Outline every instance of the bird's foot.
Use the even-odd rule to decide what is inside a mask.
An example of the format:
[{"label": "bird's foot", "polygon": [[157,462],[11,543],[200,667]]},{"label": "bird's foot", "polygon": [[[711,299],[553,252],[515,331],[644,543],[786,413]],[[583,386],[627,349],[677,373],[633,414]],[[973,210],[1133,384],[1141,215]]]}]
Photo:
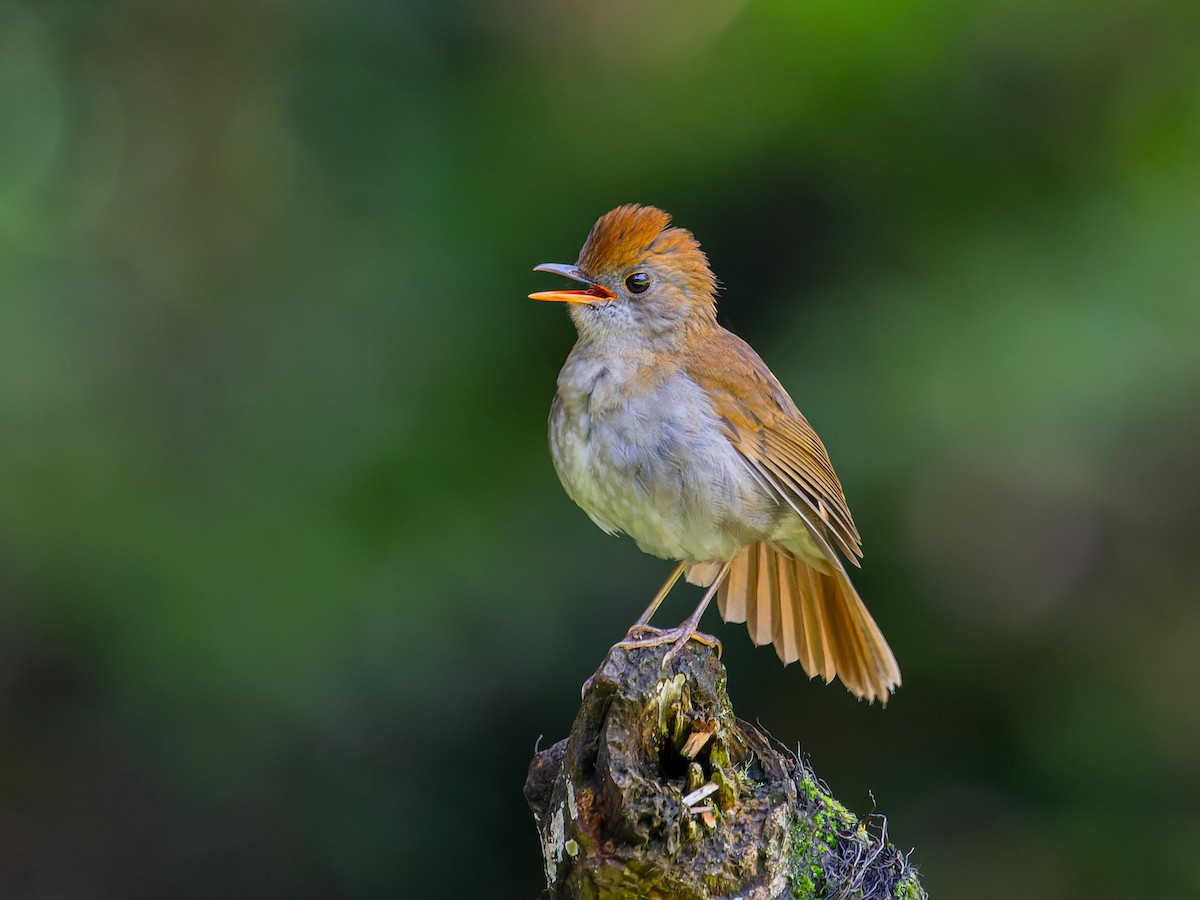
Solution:
[{"label": "bird's foot", "polygon": [[637,623],[630,627],[626,635],[625,641],[636,641],[647,638],[654,638],[661,637],[667,631],[650,625]]},{"label": "bird's foot", "polygon": [[[648,625],[636,624],[630,628],[624,640],[613,645],[617,648],[628,650],[661,646],[667,644],[672,645],[663,658],[662,664],[663,668],[691,639],[715,649],[719,660],[722,653],[722,643],[714,636],[688,628],[688,622],[671,629],[662,629]],[[581,689],[581,696],[586,696],[600,672],[596,672],[585,681]]]},{"label": "bird's foot", "polygon": [[722,651],[721,643],[717,638],[690,628],[686,624],[670,629],[661,629],[645,625],[636,625],[628,632],[626,639],[614,645],[625,650],[653,647],[668,644],[672,645],[664,657],[663,666],[683,648],[690,639],[715,649],[719,659]]}]

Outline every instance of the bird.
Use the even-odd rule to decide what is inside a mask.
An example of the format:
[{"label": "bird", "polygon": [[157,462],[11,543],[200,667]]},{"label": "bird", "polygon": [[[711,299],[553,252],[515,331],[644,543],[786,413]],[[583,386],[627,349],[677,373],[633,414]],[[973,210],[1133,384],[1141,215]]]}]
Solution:
[{"label": "bird", "polygon": [[[531,293],[530,299],[566,303],[578,337],[559,374],[549,417],[549,445],[553,464],[566,493],[604,532],[629,535],[643,552],[677,562],[667,580],[618,646],[632,648],[669,645],[668,658],[693,639],[721,650],[717,639],[698,630],[700,619],[714,597],[726,622],[745,623],[754,645],[772,644],[785,666],[797,660],[809,677],[839,678],[856,697],[885,704],[902,679],[893,652],[850,580],[838,550],[851,564],[860,565],[861,540],[824,445],[784,388],[749,344],[717,323],[717,282],[704,251],[690,230],[671,225],[671,215],[651,205],[626,204],[598,218],[574,264],[544,263],[533,270],[562,276],[586,287]],[[692,614],[675,629],[654,628],[649,621],[680,577],[707,589]]]}]

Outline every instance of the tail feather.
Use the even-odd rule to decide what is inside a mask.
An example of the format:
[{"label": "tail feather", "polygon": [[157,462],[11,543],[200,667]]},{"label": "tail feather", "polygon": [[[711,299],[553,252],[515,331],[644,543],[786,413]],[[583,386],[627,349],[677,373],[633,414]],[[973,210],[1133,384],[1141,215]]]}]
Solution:
[{"label": "tail feather", "polygon": [[777,588],[773,610],[773,620],[772,639],[778,655],[782,662],[787,665],[800,659],[799,640],[799,609],[800,597],[795,589],[795,579],[788,576],[795,570],[783,554],[775,554],[775,565],[772,570],[775,574]]},{"label": "tail feather", "polygon": [[729,574],[719,589],[718,604],[724,618],[732,622],[746,621],[750,635],[756,646],[771,642],[785,665],[798,660],[810,678],[820,674],[827,682],[838,676],[857,697],[886,702],[891,691],[900,684],[900,672],[887,642],[841,567],[829,572],[819,571],[783,548],[764,542],[745,547],[731,563]]},{"label": "tail feather", "polygon": [[772,623],[777,585],[771,585],[771,575],[774,571],[772,552],[766,543],[758,543],[754,548],[757,553],[757,585],[754,616],[750,619],[751,637],[757,647],[773,642],[773,630]]},{"label": "tail feather", "polygon": [[850,617],[850,610],[834,586],[825,581],[823,585],[823,597],[825,616],[833,636],[833,642],[838,646],[839,656],[837,665],[841,679],[857,697],[870,692],[867,664],[857,630]]},{"label": "tail feather", "polygon": [[830,658],[828,645],[820,614],[820,606],[815,600],[818,589],[815,582],[818,573],[807,567],[802,568],[793,566],[792,571],[796,575],[799,593],[799,611],[803,625],[805,656],[800,660],[804,668],[811,678],[820,673],[828,682],[833,676],[833,671],[827,662]]},{"label": "tail feather", "polygon": [[748,570],[749,565],[746,553],[740,553],[732,561],[724,583],[718,594],[718,607],[723,619],[731,623],[744,623],[747,619],[747,598],[751,588]]},{"label": "tail feather", "polygon": [[760,617],[757,607],[758,595],[757,587],[759,578],[758,571],[758,555],[756,547],[752,547],[742,554],[746,561],[746,588],[745,601],[747,627],[752,641],[757,645],[762,643],[758,638],[758,624]]}]

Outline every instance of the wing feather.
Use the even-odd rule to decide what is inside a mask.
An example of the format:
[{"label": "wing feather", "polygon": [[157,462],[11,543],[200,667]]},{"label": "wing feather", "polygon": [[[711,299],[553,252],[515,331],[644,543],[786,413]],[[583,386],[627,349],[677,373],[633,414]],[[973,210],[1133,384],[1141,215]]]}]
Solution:
[{"label": "wing feather", "polygon": [[[755,351],[738,337],[722,329],[718,338],[723,352],[693,353],[685,367],[689,376],[706,391],[730,441],[761,482],[767,482],[780,500],[792,508],[805,522],[832,561],[836,558],[829,544],[831,539],[856,566],[861,555],[861,541],[834,469],[818,436]],[[730,355],[740,361],[738,365],[729,364]]]}]

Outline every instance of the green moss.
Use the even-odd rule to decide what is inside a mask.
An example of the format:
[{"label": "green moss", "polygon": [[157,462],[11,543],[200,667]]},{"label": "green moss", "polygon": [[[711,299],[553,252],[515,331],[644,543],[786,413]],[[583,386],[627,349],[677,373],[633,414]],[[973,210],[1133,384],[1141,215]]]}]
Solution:
[{"label": "green moss", "polygon": [[804,775],[797,781],[799,812],[793,822],[791,836],[790,871],[791,899],[796,900],[823,900],[831,886],[836,884],[848,900],[927,900],[927,896],[906,861],[889,846],[888,850],[899,869],[897,880],[871,878],[869,888],[862,882],[867,870],[856,869],[864,855],[871,852],[883,838],[873,835],[864,824],[844,806],[825,792],[813,778]]},{"label": "green moss", "polygon": [[830,816],[822,808],[810,817],[798,817],[793,821],[791,854],[792,884],[792,897],[796,900],[816,900],[826,881],[824,862],[837,842],[836,832],[829,829]]},{"label": "green moss", "polygon": [[902,878],[896,885],[895,896],[896,900],[928,900],[928,895],[918,882],[915,874],[909,873]]}]

